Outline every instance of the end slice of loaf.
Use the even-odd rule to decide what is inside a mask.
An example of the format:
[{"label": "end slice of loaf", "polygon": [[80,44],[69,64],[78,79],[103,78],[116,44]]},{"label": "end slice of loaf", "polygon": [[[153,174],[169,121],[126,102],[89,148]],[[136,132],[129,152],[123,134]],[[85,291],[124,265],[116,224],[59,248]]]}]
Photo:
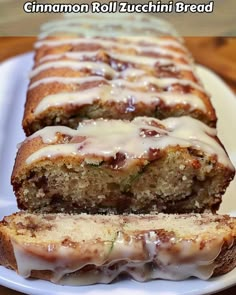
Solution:
[{"label": "end slice of loaf", "polygon": [[182,280],[192,276],[202,279],[207,279],[213,276],[227,273],[236,266],[236,219],[228,216],[221,216],[208,214],[170,215],[161,214],[157,215],[130,215],[124,216],[112,215],[108,216],[96,215],[32,214],[21,212],[4,218],[0,225],[0,264],[13,269],[23,276],[43,279],[58,283],[72,285],[102,283],[108,283],[114,280],[121,274],[126,273],[138,281],[145,281],[155,279]]},{"label": "end slice of loaf", "polygon": [[161,121],[153,118],[139,117],[132,121],[112,120],[89,120],[79,125],[78,130],[74,130],[67,127],[48,127],[37,132],[23,143],[18,152],[12,177],[12,182],[17,199],[19,208],[31,211],[45,212],[94,213],[102,212],[117,213],[149,213],[153,211],[171,213],[202,212],[206,210],[216,211],[221,201],[221,197],[234,175],[234,169],[225,151],[216,136],[216,131],[199,121],[189,117],[171,118]]}]

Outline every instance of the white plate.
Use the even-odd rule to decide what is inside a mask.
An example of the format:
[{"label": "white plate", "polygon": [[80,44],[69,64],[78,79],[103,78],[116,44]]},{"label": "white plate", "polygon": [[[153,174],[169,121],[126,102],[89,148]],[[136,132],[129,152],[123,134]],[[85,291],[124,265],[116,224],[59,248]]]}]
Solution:
[{"label": "white plate", "polygon": [[[10,182],[10,177],[16,153],[16,145],[24,139],[24,135],[21,126],[25,96],[28,80],[27,75],[32,65],[32,54],[30,53],[9,60],[0,65],[0,79],[1,83],[0,90],[0,178],[0,218],[17,210],[15,201]],[[13,289],[29,294],[65,295],[74,294],[95,295],[108,294],[118,295],[133,294],[137,295],[152,294],[157,294],[166,295],[189,294],[195,295],[200,294],[208,294],[228,287],[236,284],[236,269],[228,274],[208,281],[202,281],[198,279],[191,279],[184,281],[175,282],[160,280],[144,283],[138,283],[130,279],[121,281],[108,285],[99,285],[80,287],[59,286],[42,280],[24,279],[19,276],[13,271],[0,267],[0,284]],[[236,165],[236,139],[234,134],[236,125],[236,98],[224,82],[208,69],[198,66],[197,70],[208,91],[212,94],[213,102],[219,118],[218,124],[219,136],[224,143],[229,153],[232,160]],[[227,191],[220,212],[236,214],[236,205],[233,192],[236,192],[236,179]]]}]

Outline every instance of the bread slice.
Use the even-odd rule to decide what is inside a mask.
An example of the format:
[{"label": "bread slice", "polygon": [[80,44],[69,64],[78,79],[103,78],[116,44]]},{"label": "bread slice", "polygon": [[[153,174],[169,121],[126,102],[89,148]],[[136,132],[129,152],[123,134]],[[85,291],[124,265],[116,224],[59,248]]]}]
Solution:
[{"label": "bread slice", "polygon": [[123,273],[127,273],[137,281],[145,281],[155,279],[182,280],[192,276],[202,279],[207,279],[213,276],[227,273],[236,266],[236,219],[228,216],[221,216],[208,214],[198,215],[167,215],[163,214],[155,215],[129,215],[125,216],[111,215],[106,216],[98,215],[34,214],[20,212],[4,218],[0,225],[0,264],[13,269],[23,276],[43,279],[62,284],[71,285],[102,283],[109,283]]},{"label": "bread slice", "polygon": [[202,212],[209,209],[215,212],[218,208],[223,194],[234,174],[234,169],[227,155],[216,136],[216,131],[199,121],[189,117],[171,118],[161,121],[152,118],[138,117],[132,121],[112,120],[93,120],[85,121],[75,130],[65,127],[47,127],[37,132],[23,143],[18,152],[12,176],[12,183],[17,199],[19,208],[31,211],[50,212],[96,213],[100,212],[119,213],[149,213],[153,211],[171,213]]},{"label": "bread slice", "polygon": [[[42,29],[42,33],[36,45],[35,60],[34,68],[31,73],[23,122],[23,127],[27,136],[46,126],[55,125],[64,125],[75,129],[79,122],[85,119],[107,118],[114,119],[126,119],[130,120],[137,116],[148,116],[162,119],[174,116],[190,115],[214,127],[216,123],[216,115],[209,96],[196,74],[190,55],[180,39],[174,36],[168,24],[156,25],[156,18],[134,16],[120,19],[121,16],[115,15],[111,18],[104,18],[104,13],[99,17],[82,17],[63,20],[46,24]],[[110,33],[112,27],[112,37]],[[163,32],[158,31],[162,28]]]}]

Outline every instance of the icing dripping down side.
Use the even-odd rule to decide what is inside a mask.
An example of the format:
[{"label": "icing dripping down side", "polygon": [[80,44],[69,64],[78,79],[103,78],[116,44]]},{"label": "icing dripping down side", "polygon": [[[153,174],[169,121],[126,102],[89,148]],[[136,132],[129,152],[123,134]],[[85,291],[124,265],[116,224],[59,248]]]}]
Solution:
[{"label": "icing dripping down side", "polygon": [[[91,226],[91,220],[95,219],[97,223],[93,223],[97,235],[101,235],[99,241],[93,241],[88,233],[87,238],[83,237],[83,243],[80,240],[79,230],[73,235],[77,241],[72,241],[70,235],[71,244],[63,245],[61,243],[65,238],[61,232],[56,235],[60,242],[51,243],[51,239],[43,238],[43,246],[32,242],[22,243],[13,238],[11,240],[17,264],[18,273],[24,277],[30,277],[32,270],[50,270],[52,273],[51,281],[58,284],[77,285],[85,285],[97,283],[109,283],[122,273],[126,273],[138,281],[144,281],[155,279],[182,280],[192,276],[202,279],[208,279],[213,273],[216,266],[215,260],[219,255],[225,241],[230,249],[233,243],[233,239],[227,231],[222,231],[207,240],[206,245],[201,246],[202,239],[205,239],[205,233],[200,230],[200,234],[198,237],[198,228],[196,233],[188,235],[188,238],[178,237],[175,235],[164,219],[159,220],[157,216],[141,216],[137,217],[131,216],[123,217],[119,216],[116,222],[113,216],[111,221],[112,225],[100,223],[100,217],[82,215],[80,216],[75,216],[72,221],[75,227],[77,221],[80,222],[80,218],[84,220],[88,227]],[[138,222],[144,230],[137,230],[133,225]],[[184,221],[184,224],[195,222],[190,218]],[[56,231],[58,225],[53,223]],[[102,231],[97,227],[103,225]],[[163,240],[163,230],[166,238]],[[109,234],[106,238],[101,234],[106,235]],[[100,255],[93,255],[98,252]],[[178,226],[178,221],[174,221]],[[102,217],[104,219],[111,217]]]},{"label": "icing dripping down side", "polygon": [[[205,280],[209,279],[212,275],[215,268],[214,260],[213,262],[211,258],[209,261],[204,261],[205,265],[194,261],[189,263],[160,265],[160,268],[156,260],[158,259],[162,259],[161,254],[157,255],[156,259],[148,259],[145,261],[130,261],[129,258],[99,265],[88,264],[90,267],[90,271],[86,271],[87,264],[83,265],[78,261],[77,263],[73,262],[74,266],[73,268],[65,267],[66,263],[63,263],[70,254],[70,249],[61,249],[58,251],[64,253],[63,257],[58,258],[56,262],[52,263],[28,254],[26,249],[21,249],[18,245],[14,244],[14,251],[17,262],[18,269],[18,273],[22,276],[26,278],[30,277],[32,270],[51,270],[53,274],[50,280],[54,283],[65,285],[86,285],[98,283],[109,283],[116,279],[120,274],[125,273],[127,274],[137,281],[142,282],[155,279],[183,280],[193,276]],[[132,251],[132,244],[126,247],[128,251]],[[220,253],[221,246],[218,246],[217,252]],[[68,276],[72,274],[77,271],[76,275]],[[154,242],[152,247],[155,247]],[[163,252],[163,257],[166,256]],[[171,262],[171,257],[168,258]]]}]

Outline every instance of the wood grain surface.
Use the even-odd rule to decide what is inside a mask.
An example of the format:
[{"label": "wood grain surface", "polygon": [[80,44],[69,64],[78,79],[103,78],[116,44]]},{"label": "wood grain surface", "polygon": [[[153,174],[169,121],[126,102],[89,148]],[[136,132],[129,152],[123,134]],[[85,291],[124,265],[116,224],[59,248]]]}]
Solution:
[{"label": "wood grain surface", "polygon": [[[236,38],[210,37],[190,37],[185,39],[187,45],[191,51],[194,57],[197,62],[206,66],[210,68],[221,76],[224,80],[236,94]],[[34,37],[0,37],[0,63],[8,58],[33,50]],[[0,286],[0,295],[19,295],[23,293],[20,293]],[[219,292],[218,291],[217,295],[236,295],[236,286],[223,291]]]},{"label": "wood grain surface", "polygon": [[187,38],[186,36],[185,41],[188,47],[196,61],[198,63],[210,68],[223,78],[224,80],[232,89],[236,94],[236,37],[191,37]]}]

